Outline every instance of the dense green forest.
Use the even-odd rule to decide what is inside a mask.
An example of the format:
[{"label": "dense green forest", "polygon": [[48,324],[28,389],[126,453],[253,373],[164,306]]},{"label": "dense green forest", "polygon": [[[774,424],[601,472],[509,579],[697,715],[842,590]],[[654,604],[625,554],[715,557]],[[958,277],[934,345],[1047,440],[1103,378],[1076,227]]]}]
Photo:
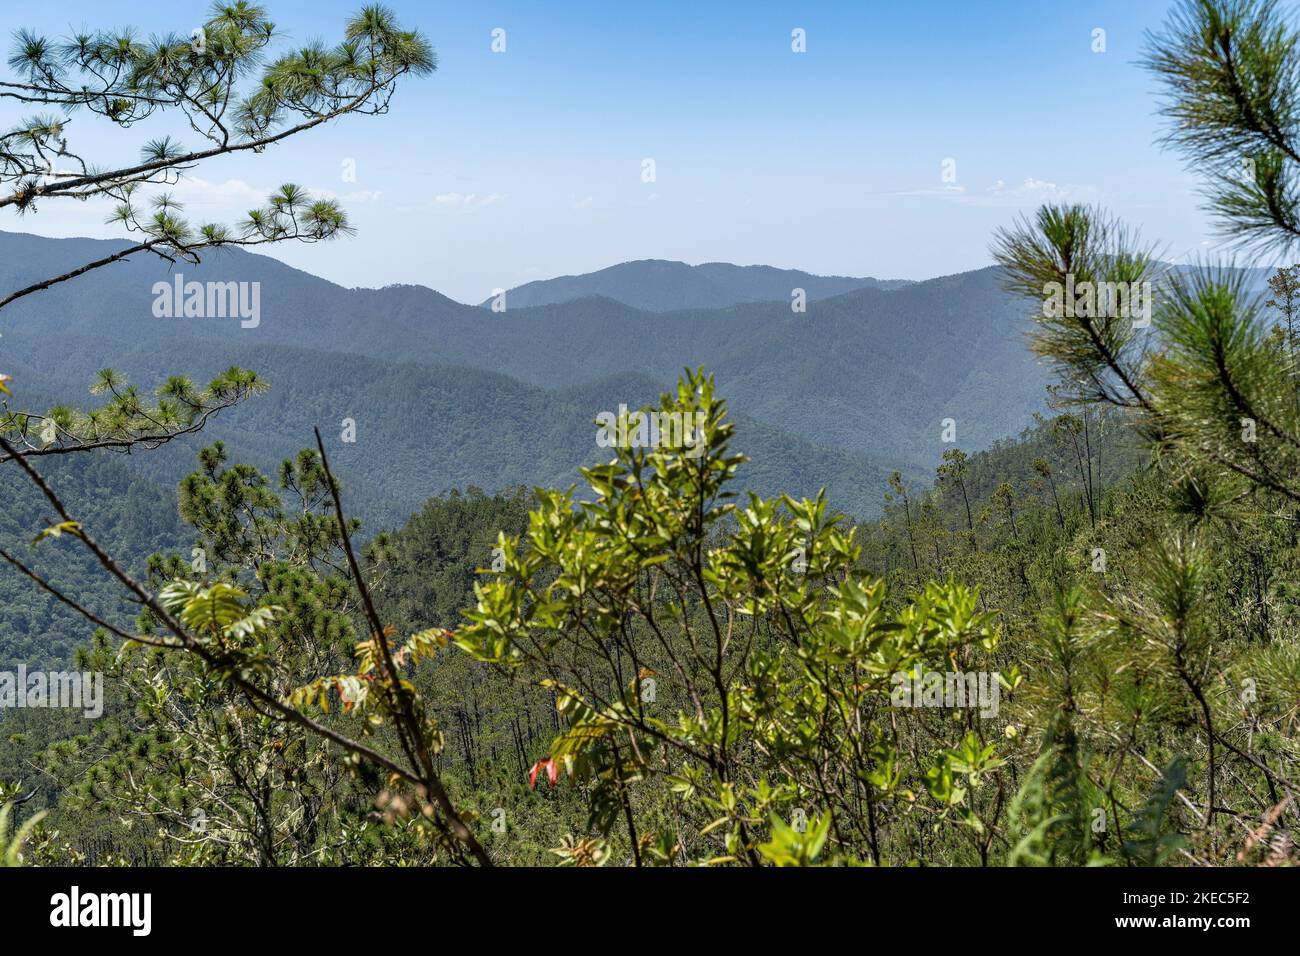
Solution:
[{"label": "dense green forest", "polygon": [[[133,557],[141,566],[148,555],[160,549],[178,550],[185,541],[185,531],[176,514],[173,493],[140,477],[115,458],[101,457],[65,461],[47,470],[47,480],[80,509],[119,554]],[[0,492],[6,505],[0,513],[0,544],[28,556],[34,568],[57,586],[75,592],[102,609],[116,611],[120,620],[129,621],[132,612],[97,563],[69,540],[51,540],[36,547],[31,543],[36,532],[52,523],[50,511],[37,490],[11,470],[0,471]],[[67,664],[87,635],[85,622],[78,614],[36,589],[18,574],[0,574],[0,645],[5,659],[24,662],[33,667]]]},{"label": "dense green forest", "polygon": [[[917,593],[928,596],[926,611],[984,619],[973,646],[947,647],[997,671],[1008,683],[997,718],[974,721],[963,711],[911,711],[875,836],[864,837],[864,856],[955,864],[1129,862],[1208,859],[1213,848],[1183,839],[1198,828],[1198,807],[1174,801],[1174,782],[1185,783],[1199,716],[1152,659],[1149,670],[1126,668],[1127,644],[1073,635],[1085,591],[1060,592],[1063,578],[1103,600],[1141,582],[1145,546],[1170,498],[1133,432],[1115,414],[1091,412],[1046,417],[1019,437],[968,457],[955,450],[929,486],[894,485],[884,518],[852,529],[862,546],[852,573],[881,578],[877,612],[907,620]],[[350,766],[327,746],[228,704],[205,716],[156,696],[159,679],[184,701],[208,700],[220,683],[141,649],[133,661],[102,637],[81,663],[110,673],[110,715],[89,729],[57,711],[14,712],[0,764],[54,811],[37,832],[43,860],[53,861],[289,864],[435,861],[439,856],[408,817],[410,796],[392,792],[364,762]],[[574,725],[552,687],[479,661],[435,639],[427,661],[409,672],[441,741],[435,764],[466,818],[478,820],[488,849],[500,863],[634,861],[629,837],[608,817],[621,799],[595,771],[529,786],[534,767]],[[331,520],[318,486],[312,495],[313,454],[285,464],[281,488],[253,470],[230,465],[223,450],[205,452],[205,467],[182,483],[182,509],[204,543],[226,566],[238,565],[269,532],[279,537],[286,554],[256,568],[265,603],[287,609],[266,652],[285,689],[345,663],[357,651],[356,608],[334,543],[313,555],[300,528],[312,503],[325,526]],[[1295,649],[1275,642],[1298,611],[1289,568],[1297,557],[1293,518],[1282,518],[1220,541],[1213,579],[1203,585],[1220,628],[1215,652],[1234,663],[1215,693],[1226,716],[1239,707],[1231,675],[1258,673],[1260,693],[1240,727],[1244,754],[1281,772],[1296,756],[1288,725],[1300,687]],[[364,566],[380,616],[397,634],[446,634],[475,600],[475,583],[491,572],[499,542],[527,536],[537,496],[521,489],[510,494],[456,493],[430,500],[401,529],[368,541]],[[621,782],[642,826],[683,820],[679,792],[642,771]],[[1080,702],[1066,751],[1045,750],[1040,729],[1058,724],[1062,681]],[[647,660],[614,642],[605,692],[647,671]],[[653,704],[669,720],[689,705],[657,664]],[[646,845],[642,862],[667,862],[709,845]],[[817,813],[773,794],[780,818],[816,822]],[[1278,783],[1258,769],[1242,793],[1262,796]],[[179,555],[152,562],[159,582],[189,562]],[[1043,833],[1080,827],[1065,847],[1046,845]],[[746,517],[731,515],[712,534],[739,535]],[[937,756],[951,769],[937,780],[924,762]],[[1220,837],[1241,850],[1246,832],[1226,828]],[[196,822],[222,828],[218,839],[194,833]],[[937,836],[932,823],[952,817],[951,837]],[[327,693],[336,710],[349,692],[333,685]],[[963,581],[952,593],[927,581]],[[1267,840],[1249,859],[1267,857]],[[178,761],[176,741],[191,740]]]},{"label": "dense green forest", "polygon": [[[23,413],[23,370],[0,381],[13,400],[0,420],[0,464],[5,480],[6,654],[55,664],[80,635],[72,666],[106,679],[104,716],[89,720],[66,708],[15,708],[0,719],[0,859],[37,865],[1294,866],[1300,679],[1300,337],[1300,267],[1274,272],[1262,297],[1238,267],[1169,268],[1104,209],[1060,202],[1006,224],[991,240],[994,270],[893,289],[864,288],[821,301],[827,322],[848,322],[864,299],[925,301],[921,320],[873,339],[899,390],[944,380],[955,418],[912,467],[838,475],[852,492],[756,493],[750,475],[828,484],[817,448],[870,447],[869,416],[838,413],[886,387],[875,380],[781,404],[760,382],[694,365],[641,410],[671,436],[573,455],[565,482],[434,491],[416,513],[387,527],[359,500],[385,486],[337,480],[336,463],[362,470],[371,452],[334,442],[334,407],[296,399],[322,426],[313,444],[244,447],[208,424],[274,406],[276,387],[240,366],[201,368],[209,383],[174,377],[149,396],[109,369],[94,378],[100,407]],[[1300,117],[1291,87],[1300,75],[1300,37],[1268,2],[1185,0],[1144,56],[1166,89],[1169,144],[1207,178],[1210,204],[1230,232],[1269,251],[1300,236]],[[288,114],[324,121],[435,65],[429,44],[380,8],[364,9],[328,53],[314,46],[271,62],[227,129],[216,115],[210,140],[257,143]],[[31,177],[58,134],[34,122],[0,169],[32,192],[103,188],[155,250],[188,262],[211,247],[339,235],[348,225],[339,207],[286,185],[237,229],[188,223],[163,202],[152,219],[132,205],[133,182],[194,158],[154,145],[145,169],[38,186]],[[1032,361],[1014,350],[1008,328],[981,331],[942,291],[952,284],[1017,304],[1051,386],[1026,429],[967,454],[956,422],[1007,399],[988,383]],[[235,85],[237,58],[256,55],[271,35],[261,11],[243,4],[214,11],[215,54],[172,40],[131,53],[131,86],[194,108],[189,83]],[[794,380],[855,380],[854,354],[789,335],[786,303],[733,306],[754,325],[738,352],[780,350]],[[155,103],[65,85],[84,49],[55,57],[26,35],[13,62],[66,100],[127,119]],[[204,437],[171,498],[114,451],[173,459]],[[438,389],[415,364],[370,382],[378,408],[415,389],[430,404]],[[937,412],[933,403],[877,424],[891,447],[915,437]],[[1151,327],[1114,308],[1115,288],[1155,293]],[[572,340],[514,355],[540,376]],[[957,353],[922,348],[927,330],[971,335]],[[723,383],[748,392],[747,417],[730,418]],[[388,458],[393,474],[424,468],[416,454]],[[515,410],[519,435],[555,426]],[[759,422],[827,444],[779,442]],[[560,429],[590,429],[582,401]]]}]

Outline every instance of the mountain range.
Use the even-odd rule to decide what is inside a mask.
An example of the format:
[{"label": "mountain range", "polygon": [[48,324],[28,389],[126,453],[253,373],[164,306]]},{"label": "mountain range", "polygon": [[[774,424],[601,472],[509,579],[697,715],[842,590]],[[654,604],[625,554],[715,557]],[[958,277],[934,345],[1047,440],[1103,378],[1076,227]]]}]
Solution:
[{"label": "mountain range", "polygon": [[[622,263],[590,273],[535,281],[508,290],[506,301],[509,308],[557,304],[592,296],[607,297],[644,311],[660,312],[693,309],[723,308],[750,302],[790,300],[794,289],[802,289],[810,302],[865,288],[894,289],[909,285],[910,281],[815,275],[797,270],[779,269],[762,265],[741,266],[717,261],[692,266],[678,261],[650,259]],[[494,300],[490,298],[480,304],[490,306]]]},{"label": "mountain range", "polygon": [[[16,380],[15,408],[45,401],[88,403],[86,389],[96,369],[113,366],[147,389],[180,372],[202,381],[231,364],[257,369],[271,384],[270,392],[220,416],[198,437],[131,459],[145,476],[168,486],[191,468],[198,441],[225,440],[236,458],[266,467],[312,442],[312,426],[320,426],[342,477],[367,522],[399,523],[429,496],[453,487],[572,483],[578,465],[600,460],[593,422],[599,412],[651,401],[687,366],[703,365],[715,375],[739,429],[734,446],[755,460],[742,469],[742,481],[761,493],[811,494],[824,485],[835,507],[866,517],[878,512],[885,478],[893,470],[921,480],[948,446],[940,438],[945,418],[955,420],[957,444],[971,451],[1020,430],[1042,406],[1046,376],[1027,349],[1028,309],[1002,291],[992,268],[920,282],[880,282],[757,267],[641,261],[510,290],[504,313],[455,301],[422,285],[350,290],[260,255],[233,248],[207,254],[198,266],[139,255],[14,302],[0,317],[0,363]],[[123,242],[0,233],[0,289],[18,288],[116,251]],[[155,283],[172,284],[178,273],[184,281],[258,283],[260,314],[255,328],[235,318],[159,318],[154,315]],[[806,312],[792,310],[790,289],[807,290]],[[344,419],[356,422],[356,443],[340,441]]]}]

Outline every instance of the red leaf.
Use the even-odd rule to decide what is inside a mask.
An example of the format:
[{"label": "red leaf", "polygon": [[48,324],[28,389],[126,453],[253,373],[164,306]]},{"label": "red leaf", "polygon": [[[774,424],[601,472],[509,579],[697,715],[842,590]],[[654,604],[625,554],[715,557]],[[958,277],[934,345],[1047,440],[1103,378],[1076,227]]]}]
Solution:
[{"label": "red leaf", "polygon": [[547,773],[547,777],[551,786],[555,786],[558,775],[558,766],[553,759],[548,758],[536,762],[532,767],[529,776],[530,789],[534,789],[537,776],[540,770],[545,768]]}]

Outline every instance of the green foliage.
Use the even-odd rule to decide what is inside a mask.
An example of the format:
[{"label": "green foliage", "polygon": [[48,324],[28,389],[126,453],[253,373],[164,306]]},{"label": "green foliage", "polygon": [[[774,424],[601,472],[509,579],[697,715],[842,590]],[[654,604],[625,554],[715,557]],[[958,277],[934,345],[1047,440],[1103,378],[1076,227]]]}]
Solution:
[{"label": "green foliage", "polygon": [[[266,384],[255,373],[232,366],[214,378],[205,389],[198,389],[186,378],[173,376],[157,389],[158,401],[150,403],[114,369],[101,369],[96,375],[90,394],[111,396],[102,406],[84,412],[62,404],[41,415],[9,410],[7,399],[0,403],[0,434],[27,456],[40,457],[67,453],[74,450],[152,448],[178,437],[198,431],[214,415],[266,390]],[[0,463],[11,457],[5,453]]]},{"label": "green foliage", "polygon": [[830,830],[831,820],[830,815],[824,814],[810,824],[804,833],[791,828],[774,812],[770,814],[771,833],[772,837],[770,842],[759,845],[759,850],[765,859],[777,866],[809,866],[816,862],[825,844]]},{"label": "green foliage", "polygon": [[1163,832],[1163,821],[1176,793],[1186,785],[1184,761],[1180,758],[1172,762],[1162,775],[1155,791],[1139,812],[1130,827],[1132,837],[1123,843],[1124,854],[1138,866],[1158,866],[1167,864],[1177,850],[1181,849],[1186,840],[1180,833]]},{"label": "green foliage", "polygon": [[1300,133],[1300,103],[1296,100],[1300,71],[1296,29],[1274,0],[1180,0],[1160,35],[1148,35],[1148,67],[1166,86],[1167,98],[1161,111],[1170,121],[1166,142],[1181,152],[1207,181],[1209,204],[1227,235],[1258,246],[1292,242],[1300,233],[1297,216],[1297,137]]},{"label": "green foliage", "polygon": [[[130,29],[85,31],[54,42],[24,29],[16,32],[8,65],[28,86],[23,100],[52,106],[66,112],[84,108],[128,129],[159,113],[176,113],[215,148],[195,152],[166,136],[143,143],[139,165],[116,173],[96,171],[69,146],[65,118],[52,114],[25,119],[7,138],[14,142],[0,154],[0,181],[19,183],[20,191],[9,199],[25,210],[40,196],[108,194],[126,203],[136,183],[168,182],[167,172],[233,148],[264,147],[276,130],[285,135],[295,123],[309,126],[344,113],[383,113],[397,79],[406,74],[423,75],[436,69],[436,56],[419,32],[402,29],[392,12],[378,4],[364,8],[346,22],[343,39],[331,48],[315,41],[269,60],[263,55],[279,35],[263,8],[246,2],[226,3],[217,0],[207,21],[185,38],[170,33],[139,40]],[[168,248],[183,253],[191,243],[191,234],[162,208],[147,231]],[[320,213],[308,210],[311,222],[333,230],[336,208],[323,202]],[[52,172],[54,184],[41,184],[39,175]]]},{"label": "green foliage", "polygon": [[[476,587],[477,604],[454,641],[480,659],[529,675],[553,690],[569,728],[556,738],[548,758],[587,789],[592,825],[605,841],[622,816],[632,858],[638,861],[641,844],[681,845],[686,858],[704,863],[812,860],[825,839],[837,859],[882,861],[907,852],[908,817],[918,812],[957,816],[976,833],[984,830],[974,798],[1001,770],[992,747],[943,718],[928,719],[889,709],[892,678],[919,666],[964,672],[998,647],[992,616],[977,609],[977,594],[954,584],[934,584],[895,613],[887,611],[885,586],[856,570],[860,550],[822,500],[766,500],[753,496],[738,509],[728,488],[743,458],[727,452],[732,430],[711,379],[694,372],[653,411],[701,420],[707,451],[696,459],[664,449],[619,449],[615,462],[583,470],[594,498],[576,502],[571,491],[541,493],[526,536],[503,540],[504,570]],[[654,801],[659,785],[672,789],[678,829],[640,833],[632,807],[636,795]],[[771,816],[820,814],[807,841],[794,846],[778,833],[765,851],[758,848]],[[955,773],[968,779],[965,788],[942,783]],[[933,802],[915,796],[924,787]]]},{"label": "green foliage", "polygon": [[0,803],[0,866],[12,867],[22,865],[24,861],[23,848],[33,831],[45,816],[44,810],[31,816],[13,831],[12,820],[15,805],[12,801]]}]

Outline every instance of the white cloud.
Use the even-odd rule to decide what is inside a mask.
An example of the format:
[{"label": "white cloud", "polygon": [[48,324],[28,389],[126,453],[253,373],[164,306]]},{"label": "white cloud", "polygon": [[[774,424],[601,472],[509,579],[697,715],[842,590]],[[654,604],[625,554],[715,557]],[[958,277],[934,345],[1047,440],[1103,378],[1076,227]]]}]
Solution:
[{"label": "white cloud", "polygon": [[453,191],[447,193],[435,195],[432,201],[437,205],[447,208],[460,209],[471,209],[491,205],[501,201],[506,197],[502,194],[496,193],[482,195],[474,193],[464,194]]},{"label": "white cloud", "polygon": [[939,187],[898,192],[892,195],[910,197],[928,197],[948,199],[969,205],[1018,207],[1038,205],[1045,202],[1095,202],[1102,196],[1101,190],[1093,186],[1073,184],[1059,185],[1053,182],[1028,176],[1019,186],[1008,187],[1004,179],[999,179],[981,191],[969,191],[965,185],[950,184]]},{"label": "white cloud", "polygon": [[1037,205],[1046,202],[1096,202],[1102,194],[1098,187],[1076,184],[1060,184],[1028,176],[1018,187],[1008,188],[1004,180],[999,179],[980,195],[973,195],[968,199],[972,204],[1016,207]]},{"label": "white cloud", "polygon": [[230,179],[216,183],[197,177],[183,176],[175,185],[158,189],[158,194],[167,193],[176,201],[186,206],[227,207],[233,206],[242,209],[262,204],[272,190],[253,186],[241,179]]},{"label": "white cloud", "polygon": [[340,195],[331,190],[325,189],[310,190],[316,198],[338,200],[344,203],[358,203],[378,201],[381,197],[382,193],[376,190],[359,190]]},{"label": "white cloud", "polygon": [[963,195],[966,191],[964,186],[952,184],[939,187],[898,192],[893,195],[913,197],[953,197]]},{"label": "white cloud", "polygon": [[574,209],[583,209],[588,208],[594,203],[594,196],[588,196],[572,204]]}]

